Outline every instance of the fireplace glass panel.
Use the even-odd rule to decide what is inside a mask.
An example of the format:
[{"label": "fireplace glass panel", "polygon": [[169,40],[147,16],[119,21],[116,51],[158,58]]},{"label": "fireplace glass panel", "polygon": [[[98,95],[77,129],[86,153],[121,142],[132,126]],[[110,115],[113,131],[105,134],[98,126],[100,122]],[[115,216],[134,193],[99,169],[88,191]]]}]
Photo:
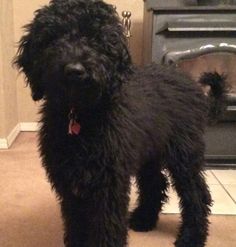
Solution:
[{"label": "fireplace glass panel", "polygon": [[236,61],[236,54],[232,53],[226,53],[221,52],[217,53],[212,53],[198,56],[194,58],[188,59],[179,60],[176,64],[177,67],[186,73],[190,75],[193,79],[197,81],[200,76],[203,72],[212,72],[216,71],[219,73],[227,75],[227,80],[229,84],[230,88],[229,94],[227,100],[227,105],[228,105],[226,113],[218,123],[212,126],[209,126],[207,130],[205,135],[206,143],[206,157],[208,162],[213,163],[220,166],[220,163],[235,163],[236,143],[236,132],[235,130],[236,124],[236,71],[235,67]]},{"label": "fireplace glass panel", "polygon": [[177,66],[182,70],[190,75],[193,79],[197,80],[199,77],[201,73],[206,72],[213,71],[211,72],[217,71],[218,73],[227,75],[227,80],[230,86],[230,94],[232,94],[236,96],[236,71],[235,67],[236,63],[236,54],[219,52],[220,53],[214,53],[202,55],[195,58],[187,59],[182,60],[177,62]]}]

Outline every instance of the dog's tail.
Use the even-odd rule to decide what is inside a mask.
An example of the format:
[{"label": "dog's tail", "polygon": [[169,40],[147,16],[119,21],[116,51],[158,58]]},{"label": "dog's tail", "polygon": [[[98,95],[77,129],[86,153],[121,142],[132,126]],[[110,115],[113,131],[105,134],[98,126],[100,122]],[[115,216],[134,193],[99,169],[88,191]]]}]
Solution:
[{"label": "dog's tail", "polygon": [[[220,74],[216,72],[210,73],[212,72],[206,72],[201,75],[201,76],[199,80],[200,85],[202,86],[203,90],[207,95],[209,103],[209,112],[208,114],[210,123],[213,123],[220,119],[226,110],[227,106],[227,94],[229,90],[229,87],[227,82],[226,77],[224,74]],[[207,93],[206,91],[207,86],[209,89]]]}]

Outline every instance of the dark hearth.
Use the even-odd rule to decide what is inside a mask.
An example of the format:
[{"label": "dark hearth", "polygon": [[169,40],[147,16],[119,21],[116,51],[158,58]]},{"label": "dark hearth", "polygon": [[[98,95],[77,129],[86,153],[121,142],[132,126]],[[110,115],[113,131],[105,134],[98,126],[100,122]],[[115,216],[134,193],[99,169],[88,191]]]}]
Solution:
[{"label": "dark hearth", "polygon": [[217,70],[216,71],[227,74],[230,83],[232,88],[228,98],[228,108],[224,117],[218,125],[209,128],[206,134],[207,150],[206,160],[210,163],[236,163],[236,78],[236,72],[235,68],[236,60],[236,0],[145,0],[144,25],[144,64],[151,62],[155,62],[165,64],[173,64],[192,76],[196,80],[202,72]]}]

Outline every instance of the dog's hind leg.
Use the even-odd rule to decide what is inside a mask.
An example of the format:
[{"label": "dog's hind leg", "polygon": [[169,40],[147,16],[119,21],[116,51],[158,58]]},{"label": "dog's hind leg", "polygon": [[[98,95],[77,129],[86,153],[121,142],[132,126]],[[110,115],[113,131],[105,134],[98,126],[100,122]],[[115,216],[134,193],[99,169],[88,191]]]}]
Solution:
[{"label": "dog's hind leg", "polygon": [[163,203],[168,199],[166,194],[168,187],[168,181],[165,175],[161,172],[161,168],[157,162],[158,161],[149,162],[142,167],[138,173],[136,179],[139,192],[138,201],[138,205],[136,209],[131,213],[130,218],[130,228],[136,231],[149,231],[155,228],[158,217],[158,215],[161,210]]},{"label": "dog's hind leg", "polygon": [[192,148],[190,148],[181,153],[181,150],[172,149],[168,163],[168,167],[170,171],[171,175],[173,179],[173,183],[180,198],[180,204],[182,220],[182,224],[175,245],[177,247],[201,247],[205,246],[205,244],[208,232],[208,216],[210,213],[210,207],[212,202],[208,187],[206,183],[203,175],[200,168],[204,165],[204,157],[201,150],[198,152],[194,152],[188,151]]}]

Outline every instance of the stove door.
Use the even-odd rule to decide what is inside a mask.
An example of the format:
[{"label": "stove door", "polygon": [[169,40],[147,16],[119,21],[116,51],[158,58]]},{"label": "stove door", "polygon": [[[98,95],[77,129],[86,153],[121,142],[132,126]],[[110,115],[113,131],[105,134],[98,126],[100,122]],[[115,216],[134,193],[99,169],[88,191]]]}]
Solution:
[{"label": "stove door", "polygon": [[222,118],[217,124],[208,127],[205,135],[206,145],[206,157],[208,164],[213,165],[217,165],[222,166],[222,164],[227,164],[227,166],[230,164],[236,164],[236,78],[236,73],[235,69],[236,59],[236,54],[230,53],[222,53],[212,53],[199,56],[189,59],[184,59],[177,61],[176,65],[183,71],[188,74],[197,81],[201,73],[209,71],[218,71],[219,73],[223,73],[227,75],[227,79],[230,85],[231,89],[228,95],[227,100],[227,110]]}]

